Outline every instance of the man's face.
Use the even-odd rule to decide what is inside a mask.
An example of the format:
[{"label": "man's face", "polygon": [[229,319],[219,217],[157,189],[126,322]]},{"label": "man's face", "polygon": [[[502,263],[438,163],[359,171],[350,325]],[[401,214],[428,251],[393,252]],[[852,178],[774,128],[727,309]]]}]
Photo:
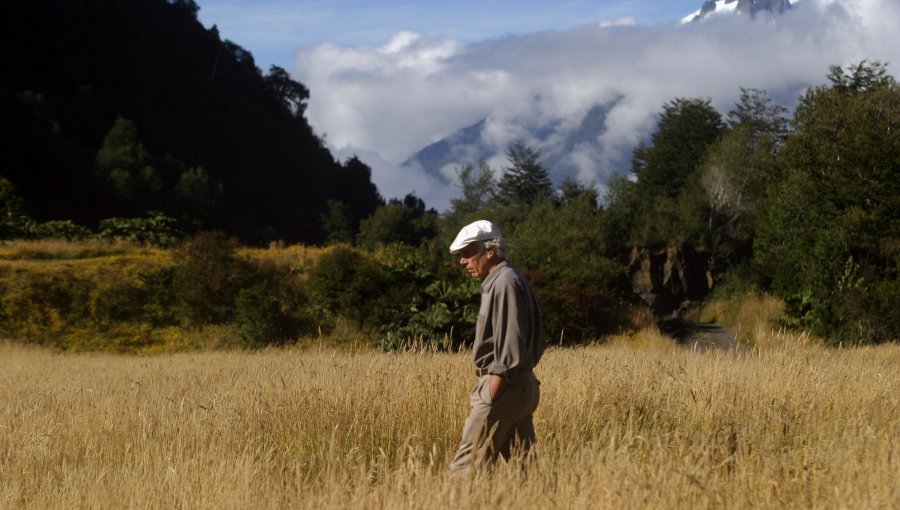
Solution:
[{"label": "man's face", "polygon": [[471,243],[460,251],[460,264],[466,266],[466,270],[473,278],[482,280],[487,277],[494,264],[495,255],[493,250],[485,250],[480,243]]}]

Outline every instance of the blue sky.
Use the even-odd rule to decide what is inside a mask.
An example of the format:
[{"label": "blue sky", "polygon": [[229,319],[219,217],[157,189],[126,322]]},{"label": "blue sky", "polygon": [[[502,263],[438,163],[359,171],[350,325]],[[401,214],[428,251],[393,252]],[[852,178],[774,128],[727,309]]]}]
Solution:
[{"label": "blue sky", "polygon": [[272,63],[290,70],[295,50],[331,43],[343,46],[381,46],[396,33],[402,31],[413,31],[431,38],[448,38],[467,43],[493,38],[549,30],[565,30],[581,25],[632,17],[638,24],[649,25],[671,23],[699,8],[703,0],[561,0],[554,2],[543,0],[470,0],[440,1],[370,0],[198,0],[200,21],[206,26],[216,25],[222,37],[237,43],[253,54],[259,67],[266,71]]}]

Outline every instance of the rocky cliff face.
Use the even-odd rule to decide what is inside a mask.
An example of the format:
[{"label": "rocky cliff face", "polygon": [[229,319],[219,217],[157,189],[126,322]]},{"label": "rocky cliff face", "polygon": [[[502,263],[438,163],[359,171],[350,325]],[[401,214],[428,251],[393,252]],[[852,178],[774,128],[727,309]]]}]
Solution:
[{"label": "rocky cliff face", "polygon": [[707,296],[713,286],[711,254],[704,250],[695,248],[689,245],[684,245],[677,247],[649,248],[634,247],[630,255],[629,266],[633,290],[647,302],[657,317],[666,317],[676,311],[685,300],[698,301]]}]

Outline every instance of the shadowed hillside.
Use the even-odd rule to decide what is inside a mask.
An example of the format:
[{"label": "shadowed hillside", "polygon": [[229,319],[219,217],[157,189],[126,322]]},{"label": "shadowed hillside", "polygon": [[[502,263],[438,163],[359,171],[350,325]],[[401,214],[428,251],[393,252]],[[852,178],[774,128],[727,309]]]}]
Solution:
[{"label": "shadowed hillside", "polygon": [[251,54],[233,42],[221,39],[215,27],[206,30],[196,19],[197,6],[192,0],[101,0],[89,2],[0,2],[0,108],[4,121],[0,127],[0,175],[7,178],[27,203],[28,213],[37,220],[68,219],[90,225],[107,216],[140,216],[151,209],[231,232],[249,240],[321,241],[319,218],[329,199],[347,204],[356,222],[370,214],[381,201],[367,166],[355,159],[345,164],[335,161],[303,117],[310,92],[277,66],[264,73],[257,68]]}]

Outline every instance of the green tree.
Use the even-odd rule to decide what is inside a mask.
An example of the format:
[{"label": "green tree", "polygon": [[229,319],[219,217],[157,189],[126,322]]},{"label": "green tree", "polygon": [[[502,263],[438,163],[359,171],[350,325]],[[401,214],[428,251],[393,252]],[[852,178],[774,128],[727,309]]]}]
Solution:
[{"label": "green tree", "polygon": [[857,64],[848,66],[846,70],[840,66],[834,65],[829,68],[828,80],[832,83],[830,88],[837,94],[845,96],[896,85],[895,79],[887,73],[886,64],[878,61],[869,62],[868,60],[863,60]]},{"label": "green tree", "polygon": [[129,207],[128,212],[141,212],[140,205],[145,203],[148,197],[156,194],[162,189],[162,183],[152,163],[151,157],[141,141],[135,123],[120,116],[116,120],[104,139],[102,145],[97,154],[94,167],[97,175],[118,202]]},{"label": "green tree", "polygon": [[598,193],[594,186],[583,184],[570,176],[566,176],[560,184],[559,193],[559,197],[562,203],[568,203],[586,197],[588,201],[596,206],[598,202]]},{"label": "green tree", "polygon": [[595,339],[622,326],[627,315],[622,306],[630,292],[630,286],[624,266],[602,255],[607,251],[603,212],[598,208],[593,192],[584,192],[563,203],[546,200],[535,206],[524,218],[509,238],[509,256],[516,266],[522,270],[531,281],[541,306],[545,332],[553,339],[561,338],[570,343]]},{"label": "green tree", "polygon": [[0,176],[0,215],[3,223],[8,223],[25,214],[25,205],[24,200],[17,193],[15,187],[7,178]]},{"label": "green tree", "polygon": [[460,190],[460,196],[451,200],[451,212],[456,215],[469,215],[477,213],[487,206],[494,197],[496,183],[491,167],[482,159],[477,168],[471,163],[459,167],[456,172]]},{"label": "green tree", "polygon": [[881,63],[864,61],[845,70],[832,66],[828,85],[809,89],[801,99],[794,116],[793,130],[780,153],[780,162],[788,176],[776,191],[760,226],[754,246],[755,259],[762,273],[771,278],[772,287],[790,303],[802,303],[804,307],[793,307],[794,316],[819,334],[837,340],[852,342],[892,340],[900,337],[900,319],[890,304],[900,293],[900,189],[897,170],[900,166],[900,88]]},{"label": "green tree", "polygon": [[221,184],[216,186],[211,183],[207,171],[202,167],[192,167],[184,170],[180,175],[174,189],[175,196],[181,203],[182,209],[197,218],[207,218],[217,203],[224,195],[224,189]]},{"label": "green tree", "polygon": [[604,244],[607,248],[606,255],[625,262],[632,246],[643,242],[637,237],[638,223],[641,219],[638,215],[641,207],[637,184],[630,180],[617,174],[613,174],[607,184],[607,190],[602,202],[604,223],[601,231],[603,235]]},{"label": "green tree", "polygon": [[689,243],[702,244],[709,242],[712,235],[708,207],[704,205],[702,186],[698,169],[711,145],[719,138],[724,128],[720,114],[710,106],[710,100],[678,98],[664,105],[657,130],[651,136],[651,145],[642,144],[635,149],[632,160],[632,171],[637,180],[635,188],[637,211],[630,237],[635,243],[644,245]]},{"label": "green tree", "polygon": [[240,334],[246,345],[253,347],[263,346],[269,344],[283,343],[286,339],[286,325],[287,319],[281,309],[281,304],[278,296],[263,283],[259,283],[250,287],[241,289],[237,293],[235,303],[235,320]]},{"label": "green tree", "polygon": [[764,145],[768,147],[776,154],[788,135],[788,109],[773,103],[765,90],[741,87],[741,96],[735,106],[728,114],[728,126],[733,129],[739,126],[747,126],[756,137],[763,138]]},{"label": "green tree", "polygon": [[175,253],[177,265],[173,278],[173,287],[178,303],[179,317],[187,325],[219,324],[229,322],[233,317],[236,298],[240,289],[246,287],[252,278],[250,267],[236,255],[237,239],[227,237],[223,232],[201,232],[183,243]]},{"label": "green tree", "polygon": [[347,246],[337,246],[322,257],[310,273],[308,284],[312,309],[318,326],[329,330],[336,326],[339,319],[350,321],[354,327],[372,332],[383,326],[399,326],[403,323],[410,301],[401,294],[403,289],[398,286],[391,271],[366,252]]},{"label": "green tree", "polygon": [[496,181],[492,170],[486,161],[481,161],[476,168],[475,164],[469,163],[457,168],[456,172],[459,190],[459,196],[451,200],[450,209],[440,216],[438,220],[439,239],[441,245],[449,245],[461,227],[478,219],[484,219],[489,216],[499,222],[499,218],[494,218],[492,209],[495,204]]},{"label": "green tree", "polygon": [[372,171],[370,167],[361,161],[358,157],[354,156],[347,160],[341,168],[340,175],[339,189],[334,199],[340,201],[349,208],[352,229],[355,234],[359,229],[361,220],[373,214],[377,208],[385,205],[385,201],[371,180]]},{"label": "green tree", "polygon": [[383,206],[378,208],[371,216],[362,221],[358,237],[358,242],[362,247],[373,248],[394,243],[401,243],[415,246],[420,244],[423,240],[434,238],[437,233],[437,213],[432,209],[426,209],[424,202],[413,194],[408,194],[403,200],[393,199]]},{"label": "green tree", "polygon": [[653,198],[662,196],[676,198],[704,157],[709,147],[719,136],[724,128],[720,114],[712,107],[708,99],[692,99],[678,98],[664,105],[657,130],[651,135],[651,145],[642,144],[635,150],[632,161],[632,172],[636,177],[643,196]]},{"label": "green tree", "polygon": [[264,78],[265,86],[271,93],[283,106],[288,111],[293,115],[297,117],[303,117],[309,97],[309,91],[306,86],[292,79],[286,70],[278,66],[272,65],[269,72]]},{"label": "green tree", "polygon": [[714,249],[721,268],[749,260],[756,220],[764,207],[771,188],[781,177],[777,157],[787,133],[786,109],[772,103],[764,91],[742,88],[740,99],[728,116],[729,129],[710,147],[708,155],[700,169],[702,186],[705,191],[711,214],[710,221],[717,235],[718,242]]},{"label": "green tree", "polygon": [[498,183],[498,189],[497,198],[501,204],[521,208],[528,208],[541,201],[552,197],[552,186],[548,171],[540,162],[540,152],[522,143],[515,143],[508,148],[507,156],[509,163]]},{"label": "green tree", "polygon": [[349,206],[341,202],[334,200],[328,200],[326,212],[321,215],[322,227],[326,234],[327,242],[331,244],[349,244],[353,242],[355,235],[354,222],[353,214]]}]

